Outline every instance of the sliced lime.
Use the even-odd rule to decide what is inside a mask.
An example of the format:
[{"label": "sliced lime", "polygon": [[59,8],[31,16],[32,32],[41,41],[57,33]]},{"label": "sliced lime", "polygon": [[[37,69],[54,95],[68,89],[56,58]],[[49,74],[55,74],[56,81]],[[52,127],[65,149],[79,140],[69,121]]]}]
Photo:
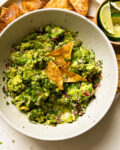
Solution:
[{"label": "sliced lime", "polygon": [[113,12],[112,17],[113,24],[120,24],[120,13],[114,13]]},{"label": "sliced lime", "polygon": [[117,2],[111,2],[111,5],[116,9],[119,11],[120,11],[120,1],[115,1]]},{"label": "sliced lime", "polygon": [[117,25],[114,25],[114,36],[116,37],[120,37],[120,25],[119,24],[115,24]]},{"label": "sliced lime", "polygon": [[112,40],[116,41],[120,41],[120,24],[115,24],[113,28],[114,30],[114,34],[113,35],[109,34],[106,35]]},{"label": "sliced lime", "polygon": [[118,41],[119,40],[120,42],[120,13],[114,13],[112,14],[113,26],[114,34],[112,35],[109,36],[114,40]]},{"label": "sliced lime", "polygon": [[99,19],[101,24],[105,31],[109,33],[110,34],[114,34],[113,25],[111,16],[111,12],[109,3],[105,3],[100,10]]}]

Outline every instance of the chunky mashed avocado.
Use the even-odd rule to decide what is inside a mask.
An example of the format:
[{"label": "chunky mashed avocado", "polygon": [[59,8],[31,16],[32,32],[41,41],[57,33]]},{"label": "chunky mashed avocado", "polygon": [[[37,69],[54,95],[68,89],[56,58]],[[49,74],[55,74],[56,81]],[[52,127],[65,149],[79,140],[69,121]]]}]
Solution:
[{"label": "chunky mashed avocado", "polygon": [[[11,50],[11,54],[8,61],[7,65],[7,69],[5,73],[7,78],[6,83],[6,91],[8,95],[12,98],[12,102],[18,109],[26,114],[30,121],[39,123],[44,124],[53,125],[65,123],[67,122],[70,123],[76,120],[79,116],[83,115],[88,105],[92,98],[94,98],[95,92],[101,78],[101,61],[95,61],[95,53],[82,45],[81,41],[76,41],[74,37],[78,34],[66,29],[52,25],[49,25],[44,28],[40,29],[41,30],[30,34],[24,38],[18,43],[14,45]],[[44,70],[47,66],[50,61],[54,62],[55,58],[51,56],[46,58],[46,54],[56,49],[61,47],[71,41],[75,41],[74,46],[72,51],[71,62],[69,70],[76,73],[80,75],[86,79],[86,81],[82,81],[75,83],[64,83],[64,90],[59,90],[58,86],[52,81],[48,77]]]}]

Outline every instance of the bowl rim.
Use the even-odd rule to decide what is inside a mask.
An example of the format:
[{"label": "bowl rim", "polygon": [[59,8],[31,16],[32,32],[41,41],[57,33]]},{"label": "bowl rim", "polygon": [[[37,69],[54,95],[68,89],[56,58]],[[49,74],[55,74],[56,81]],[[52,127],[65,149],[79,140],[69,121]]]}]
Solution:
[{"label": "bowl rim", "polygon": [[[98,25],[98,21],[97,20],[99,12],[101,8],[108,0],[104,0],[99,6],[97,9],[95,17],[95,21],[94,21],[97,26],[100,27]],[[120,46],[120,42],[116,42],[111,40],[110,41],[113,45],[114,46]]]},{"label": "bowl rim", "polygon": [[86,21],[86,23],[90,24],[91,25],[95,28],[96,28],[99,33],[104,37],[106,41],[109,46],[110,50],[112,54],[116,69],[115,80],[116,78],[115,82],[115,86],[113,92],[112,100],[108,107],[105,111],[96,122],[95,122],[90,126],[86,128],[88,129],[86,129],[81,132],[77,131],[79,132],[69,135],[71,136],[66,136],[63,138],[44,138],[32,135],[29,135],[31,134],[17,127],[12,123],[3,115],[1,111],[0,112],[0,116],[13,128],[17,131],[21,133],[22,133],[22,134],[35,139],[49,141],[58,141],[63,140],[70,139],[77,136],[81,135],[91,129],[99,123],[103,118],[106,114],[110,108],[113,102],[117,91],[118,81],[118,66],[116,56],[113,48],[108,38],[107,37],[99,27],[94,23],[85,17],[79,14],[78,13],[63,9],[57,8],[50,8],[46,9],[36,10],[29,13],[23,15],[18,18],[12,22],[1,32],[0,37],[1,39],[1,37],[7,29],[17,22],[18,21],[23,18],[28,16],[32,14],[34,14],[38,12],[42,12],[46,11],[47,12],[52,11],[65,12],[71,14],[80,18],[81,18]]}]

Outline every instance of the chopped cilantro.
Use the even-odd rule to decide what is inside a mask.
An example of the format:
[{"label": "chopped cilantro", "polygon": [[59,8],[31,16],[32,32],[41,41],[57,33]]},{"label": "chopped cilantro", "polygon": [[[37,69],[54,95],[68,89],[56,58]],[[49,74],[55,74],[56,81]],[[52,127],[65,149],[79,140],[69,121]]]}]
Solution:
[{"label": "chopped cilantro", "polygon": [[5,81],[5,77],[3,77],[3,81]]},{"label": "chopped cilantro", "polygon": [[8,94],[5,88],[5,86],[3,86],[2,89],[3,93],[7,96],[8,96]]},{"label": "chopped cilantro", "polygon": [[6,105],[9,105],[9,102],[7,100]]},{"label": "chopped cilantro", "polygon": [[12,143],[15,143],[15,140],[13,138]]},{"label": "chopped cilantro", "polygon": [[3,74],[5,74],[5,71],[3,71]]}]

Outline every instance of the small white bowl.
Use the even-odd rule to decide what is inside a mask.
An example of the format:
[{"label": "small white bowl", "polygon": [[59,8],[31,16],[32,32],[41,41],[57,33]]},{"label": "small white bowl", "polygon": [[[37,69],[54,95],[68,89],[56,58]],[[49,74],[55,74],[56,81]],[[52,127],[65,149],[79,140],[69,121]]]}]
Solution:
[{"label": "small white bowl", "polygon": [[96,98],[90,103],[85,114],[81,117],[75,122],[68,124],[59,125],[56,127],[46,126],[38,124],[34,124],[30,123],[26,116],[18,110],[15,106],[11,104],[8,107],[6,104],[7,99],[5,99],[2,90],[0,90],[0,114],[7,122],[9,124],[14,128],[20,132],[24,134],[37,139],[48,140],[61,140],[71,138],[81,134],[87,131],[97,124],[104,116],[107,112],[111,105],[114,99],[116,92],[118,81],[118,70],[116,58],[114,51],[108,39],[102,31],[93,23],[84,17],[74,12],[60,9],[41,9],[43,10],[38,10],[24,15],[19,18],[13,22],[4,29],[0,35],[0,83],[3,84],[2,77],[2,73],[5,68],[5,64],[4,60],[6,60],[10,53],[10,49],[13,44],[27,34],[35,29],[49,24],[53,24],[67,28],[69,28],[75,31],[79,31],[78,38],[84,42],[84,45],[87,45],[91,49],[95,51],[96,55],[96,59],[103,60],[103,78],[101,82],[101,87],[97,90],[96,94]]}]

